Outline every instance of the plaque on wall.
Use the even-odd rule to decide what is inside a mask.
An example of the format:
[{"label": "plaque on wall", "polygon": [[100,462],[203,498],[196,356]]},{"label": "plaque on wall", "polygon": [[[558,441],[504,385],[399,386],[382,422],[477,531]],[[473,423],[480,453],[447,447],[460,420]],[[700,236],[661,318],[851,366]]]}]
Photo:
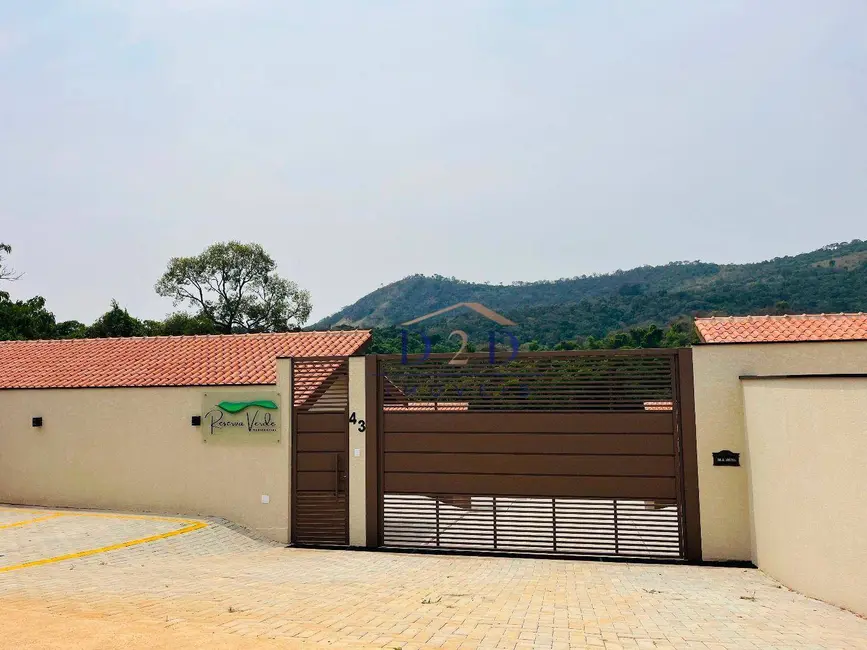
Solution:
[{"label": "plaque on wall", "polygon": [[718,452],[712,452],[713,458],[713,466],[740,466],[739,458],[741,454],[725,449]]}]

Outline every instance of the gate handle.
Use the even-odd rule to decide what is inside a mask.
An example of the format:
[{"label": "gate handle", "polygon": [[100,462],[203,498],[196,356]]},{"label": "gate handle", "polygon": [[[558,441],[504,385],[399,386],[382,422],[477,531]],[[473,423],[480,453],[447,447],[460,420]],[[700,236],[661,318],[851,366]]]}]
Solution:
[{"label": "gate handle", "polygon": [[334,477],[335,483],[334,492],[334,496],[337,497],[339,492],[340,477],[339,470],[339,466],[340,456],[338,452],[334,456],[335,460]]}]

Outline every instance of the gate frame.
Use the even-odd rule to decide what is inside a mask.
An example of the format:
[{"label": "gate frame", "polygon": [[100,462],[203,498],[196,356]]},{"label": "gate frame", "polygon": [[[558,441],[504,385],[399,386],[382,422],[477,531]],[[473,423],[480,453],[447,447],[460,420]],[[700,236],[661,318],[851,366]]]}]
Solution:
[{"label": "gate frame", "polygon": [[[672,358],[673,369],[672,376],[674,393],[673,416],[676,443],[675,457],[678,464],[677,483],[679,510],[682,518],[683,562],[696,563],[702,562],[694,387],[692,348],[642,348],[636,349],[519,352],[517,358],[559,358],[601,356],[667,356]],[[384,540],[384,496],[383,492],[384,474],[383,386],[380,362],[404,359],[402,354],[372,354],[365,357],[367,431],[366,497],[367,547],[382,547]],[[434,353],[426,356],[422,354],[406,355],[409,360],[446,359],[454,358],[454,353]],[[490,358],[489,353],[463,353],[462,358]],[[486,551],[473,551],[472,554],[486,554]],[[432,552],[426,549],[421,552]]]}]

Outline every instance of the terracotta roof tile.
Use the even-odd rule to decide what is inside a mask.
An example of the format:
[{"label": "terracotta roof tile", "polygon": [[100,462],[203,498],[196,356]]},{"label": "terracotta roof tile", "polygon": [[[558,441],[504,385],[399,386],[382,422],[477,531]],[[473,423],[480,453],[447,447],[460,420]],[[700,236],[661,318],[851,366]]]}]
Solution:
[{"label": "terracotta roof tile", "polygon": [[860,313],[852,314],[815,314],[771,316],[717,317],[696,319],[696,327],[703,343],[801,342],[824,341],[867,340],[867,314]]},{"label": "terracotta roof tile", "polygon": [[318,363],[315,368],[308,368],[306,372],[302,373],[295,373],[294,377],[293,394],[295,406],[300,406],[313,396],[323,383],[327,381],[342,365],[341,361]]},{"label": "terracotta roof tile", "polygon": [[276,358],[281,357],[322,356],[347,356],[357,352],[370,338],[370,331],[335,331],[290,333],[98,339],[80,339],[0,342],[0,388],[55,388],[236,385],[276,384]]}]

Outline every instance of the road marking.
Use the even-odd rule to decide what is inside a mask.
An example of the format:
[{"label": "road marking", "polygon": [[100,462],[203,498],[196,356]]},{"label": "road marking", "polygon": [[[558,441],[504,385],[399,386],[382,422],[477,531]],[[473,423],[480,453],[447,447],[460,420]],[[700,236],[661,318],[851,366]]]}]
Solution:
[{"label": "road marking", "polygon": [[55,563],[75,559],[82,558],[177,536],[207,527],[208,523],[196,520],[144,515],[128,515],[104,513],[67,512],[69,513],[55,513],[49,516],[24,522],[20,522],[11,525],[19,525],[49,518],[67,516],[98,517],[163,521],[187,524],[182,528],[167,532],[96,548],[22,563],[8,566],[0,566],[0,573]]},{"label": "road marking", "polygon": [[7,524],[0,525],[0,529],[5,529],[15,527],[22,526],[47,520],[63,516],[63,514],[59,513],[55,513],[49,515]]}]

